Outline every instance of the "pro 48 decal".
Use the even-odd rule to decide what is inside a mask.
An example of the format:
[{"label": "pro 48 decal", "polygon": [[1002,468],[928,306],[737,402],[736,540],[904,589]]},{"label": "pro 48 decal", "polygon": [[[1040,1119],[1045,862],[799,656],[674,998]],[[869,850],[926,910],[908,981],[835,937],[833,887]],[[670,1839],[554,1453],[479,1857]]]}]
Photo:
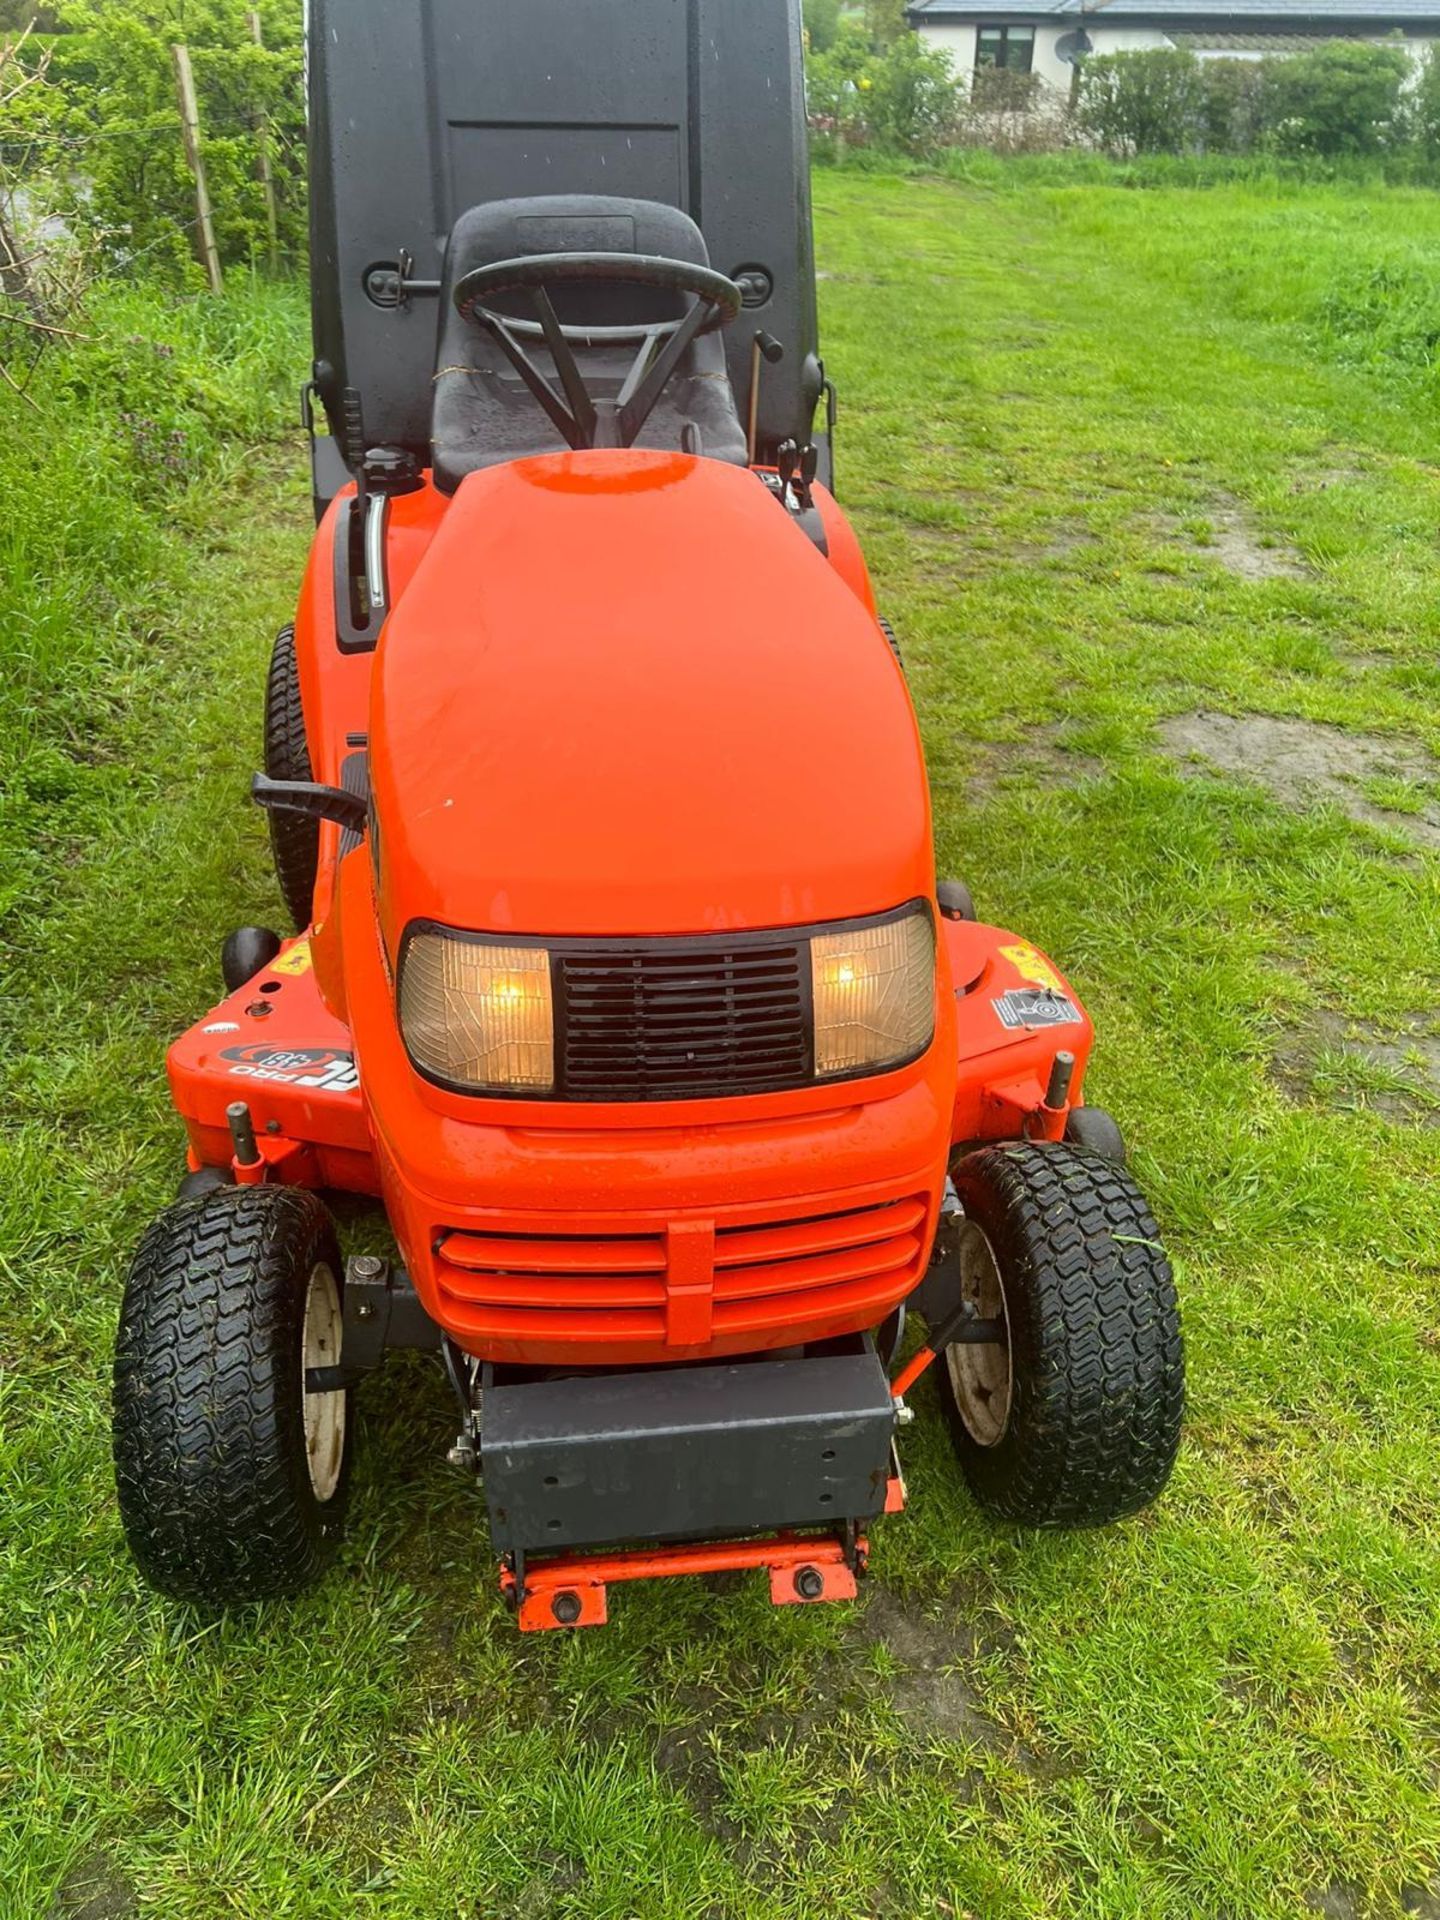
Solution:
[{"label": "pro 48 decal", "polygon": [[1082,1015],[1074,1003],[1064,995],[1049,988],[1011,989],[992,1003],[1004,1026],[1010,1029],[1045,1028],[1082,1023]]},{"label": "pro 48 decal", "polygon": [[227,1072],[233,1076],[327,1092],[342,1093],[354,1091],[360,1084],[353,1054],[330,1048],[287,1048],[258,1044],[221,1049],[221,1058],[228,1062]]}]

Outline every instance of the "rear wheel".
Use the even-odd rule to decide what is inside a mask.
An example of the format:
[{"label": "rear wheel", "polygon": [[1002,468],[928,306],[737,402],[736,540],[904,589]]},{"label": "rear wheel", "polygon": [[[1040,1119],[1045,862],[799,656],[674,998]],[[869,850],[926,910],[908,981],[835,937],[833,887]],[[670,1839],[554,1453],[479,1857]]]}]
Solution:
[{"label": "rear wheel", "polygon": [[218,1190],[175,1204],[154,1222],[135,1257],[122,1306],[114,1369],[114,1457],[120,1509],[132,1554],[150,1584],[173,1596],[218,1605],[292,1593],[319,1575],[339,1544],[345,1510],[352,1425],[347,1391],[306,1392],[307,1372],[339,1365],[342,1333],[340,1259],[330,1218],[316,1196],[298,1190],[260,1186]]},{"label": "rear wheel", "polygon": [[[264,765],[267,776],[277,780],[310,781],[313,776],[302,707],[293,626],[287,625],[278,632],[272,650],[265,700]],[[280,890],[296,932],[304,932],[310,923],[318,866],[319,822],[304,815],[271,808],[267,813],[274,865]]]},{"label": "rear wheel", "polygon": [[958,1162],[953,1177],[964,1211],[960,1240],[961,1288],[981,1319],[998,1322],[1003,1338],[983,1345],[953,1344],[937,1369],[946,1417],[963,1472],[980,1503],[1003,1518],[1033,1525],[1087,1527],[1118,1519],[1150,1503],[1165,1486],[1177,1451],[1183,1402],[1183,1355],[1174,1283],[1153,1216],[1127,1172],[1109,1161],[1066,1145],[1024,1142],[986,1147]]}]

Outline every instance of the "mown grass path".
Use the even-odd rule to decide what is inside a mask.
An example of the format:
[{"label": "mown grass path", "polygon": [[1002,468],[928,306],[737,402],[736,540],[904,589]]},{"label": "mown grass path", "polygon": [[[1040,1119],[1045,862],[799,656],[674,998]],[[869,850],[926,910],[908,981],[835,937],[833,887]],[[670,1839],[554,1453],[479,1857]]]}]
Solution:
[{"label": "mown grass path", "polygon": [[1017,194],[822,173],[817,180],[827,357],[844,395],[839,474],[905,649],[931,761],[942,867],[970,881],[985,913],[1051,947],[1087,995],[1101,1032],[1093,1090],[1120,1114],[1182,1270],[1193,1387],[1187,1442],[1171,1494],[1153,1514],[1106,1535],[1030,1538],[986,1525],[963,1494],[926,1395],[908,1447],[912,1511],[880,1530],[869,1594],[856,1608],[771,1611],[756,1583],[627,1591],[605,1633],[520,1641],[495,1596],[478,1500],[445,1469],[446,1393],[418,1364],[368,1387],[352,1539],[338,1574],[295,1606],[211,1622],[145,1595],[124,1557],[109,1486],[108,1344],[128,1249],[173,1182],[178,1145],[160,1077],[162,1043],[211,994],[218,936],[240,919],[276,917],[259,820],[244,808],[269,631],[286,615],[306,542],[303,479],[270,459],[196,518],[193,578],[101,666],[107,692],[65,746],[68,834],[39,848],[49,895],[6,955],[0,1358],[0,1915],[38,1916],[647,1916],[1252,1916],[1440,1914],[1440,1209],[1436,1013],[1440,799],[1440,407],[1424,355],[1398,323],[1378,344],[1365,302],[1440,240],[1440,210],[1423,197],[1055,190]]}]

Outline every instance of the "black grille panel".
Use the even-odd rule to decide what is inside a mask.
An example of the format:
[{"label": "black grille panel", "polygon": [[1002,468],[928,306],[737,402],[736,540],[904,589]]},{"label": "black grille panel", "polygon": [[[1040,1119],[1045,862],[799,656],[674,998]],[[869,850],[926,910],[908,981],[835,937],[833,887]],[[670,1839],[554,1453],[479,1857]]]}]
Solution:
[{"label": "black grille panel", "polygon": [[808,942],[679,942],[555,953],[557,1092],[563,1097],[601,1101],[639,1101],[724,1096],[778,1090],[808,1083],[812,1077],[809,961]]}]

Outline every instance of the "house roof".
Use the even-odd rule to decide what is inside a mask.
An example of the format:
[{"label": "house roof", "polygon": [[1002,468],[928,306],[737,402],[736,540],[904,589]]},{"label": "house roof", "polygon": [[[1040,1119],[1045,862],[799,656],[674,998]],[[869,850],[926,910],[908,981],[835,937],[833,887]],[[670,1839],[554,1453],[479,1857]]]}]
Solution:
[{"label": "house roof", "polygon": [[940,0],[913,0],[906,13],[912,26],[946,22],[971,23],[991,17],[1018,20],[1083,19],[1194,28],[1199,25],[1218,30],[1289,32],[1327,29],[1382,34],[1393,29],[1440,28],[1440,0],[1386,0],[1380,5],[1367,0],[1027,0]]},{"label": "house roof", "polygon": [[1354,39],[1354,33],[1330,32],[1322,28],[1308,31],[1286,31],[1274,29],[1268,31],[1230,32],[1219,30],[1183,31],[1175,28],[1168,36],[1176,47],[1207,53],[1249,53],[1272,54],[1311,51],[1320,39]]}]

